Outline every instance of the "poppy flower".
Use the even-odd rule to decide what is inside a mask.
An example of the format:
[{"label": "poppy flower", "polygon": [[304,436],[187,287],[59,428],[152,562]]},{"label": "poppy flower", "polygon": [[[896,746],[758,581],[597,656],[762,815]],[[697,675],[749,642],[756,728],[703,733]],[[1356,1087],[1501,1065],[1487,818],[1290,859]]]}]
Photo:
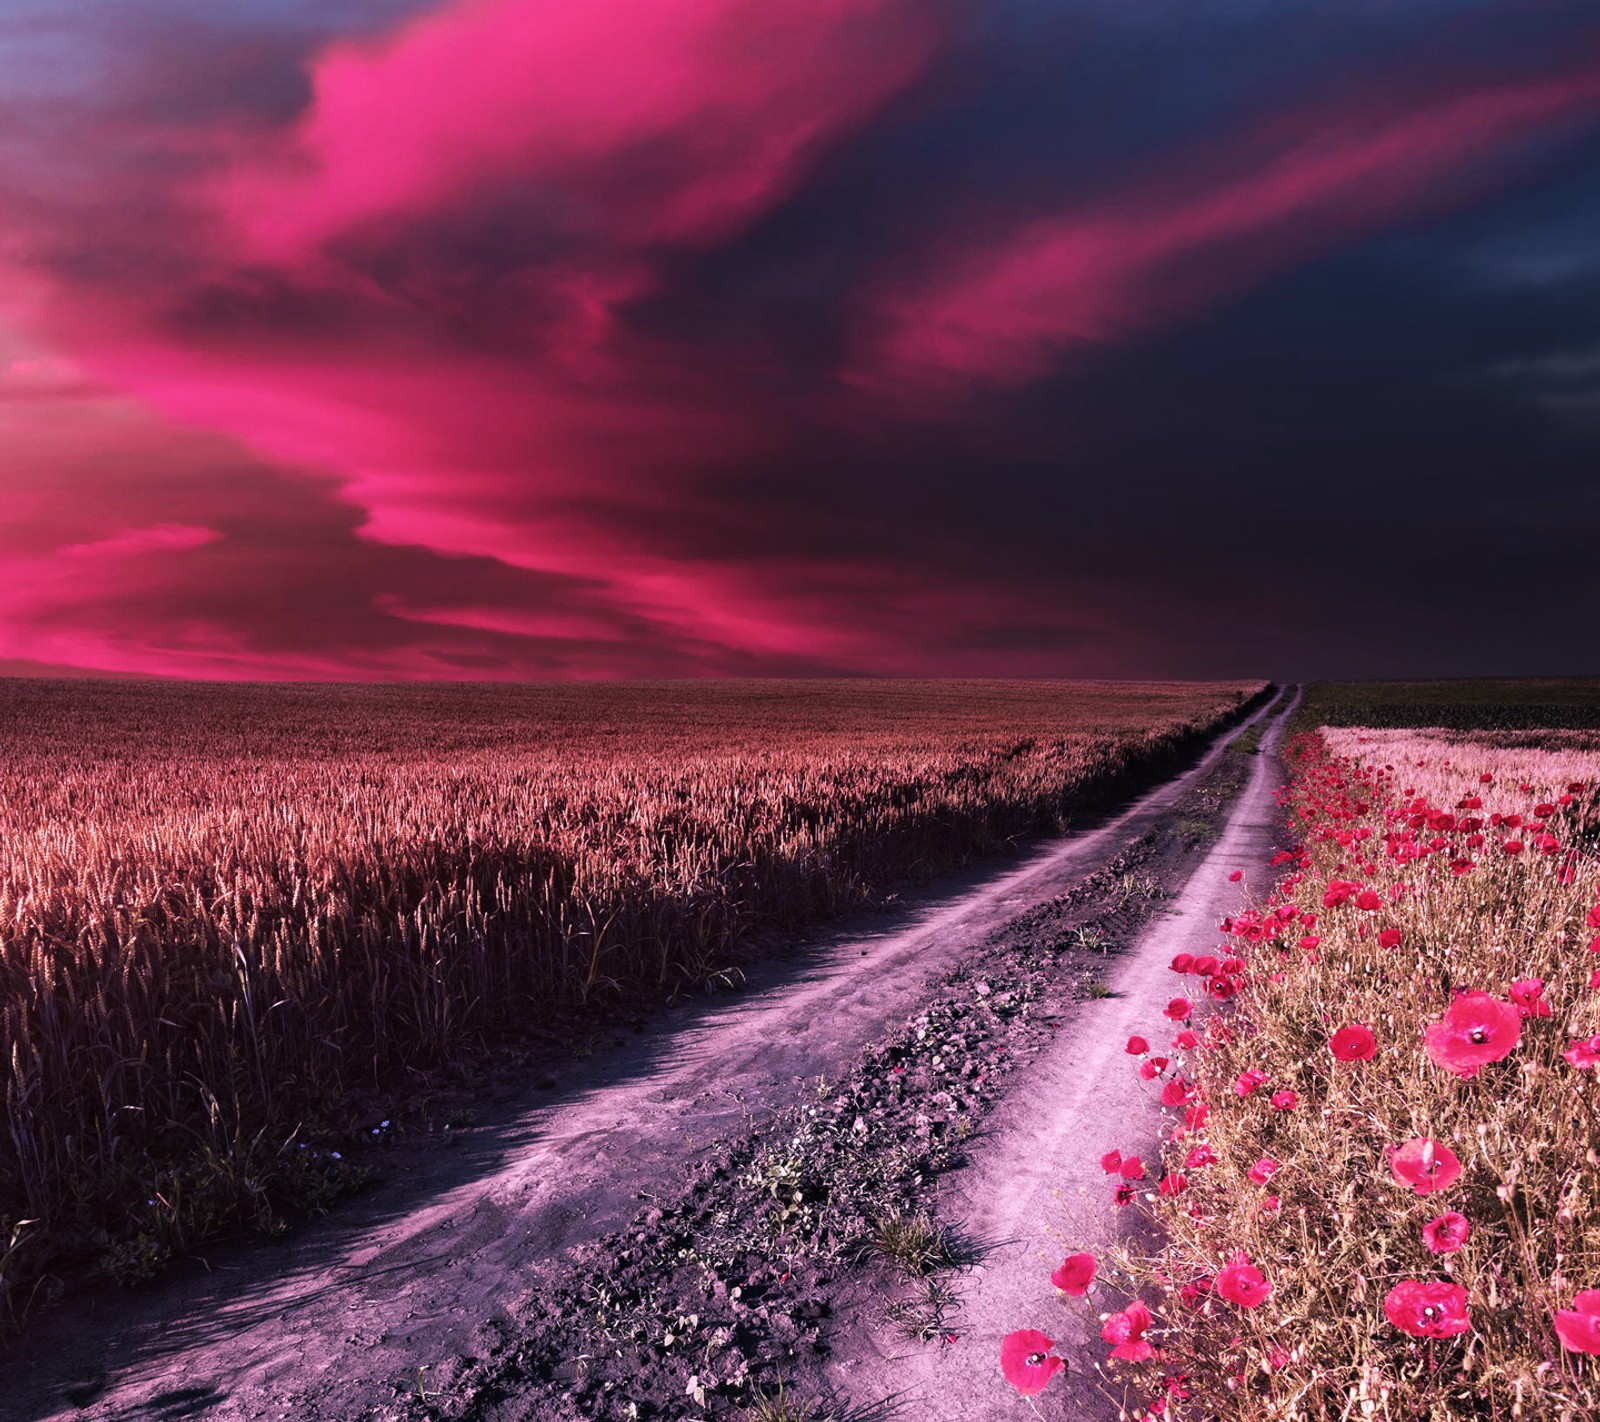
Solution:
[{"label": "poppy flower", "polygon": [[1214,1163],[1217,1158],[1211,1146],[1206,1143],[1202,1143],[1190,1149],[1185,1160],[1185,1167],[1192,1170],[1206,1167]]},{"label": "poppy flower", "polygon": [[1386,948],[1398,947],[1402,940],[1401,930],[1396,929],[1387,929],[1380,932],[1379,937],[1379,944]]},{"label": "poppy flower", "polygon": [[1370,1028],[1362,1024],[1351,1024],[1339,1029],[1329,1041],[1329,1050],[1336,1060],[1347,1062],[1371,1060],[1375,1057],[1376,1049],[1375,1037]]},{"label": "poppy flower", "polygon": [[1055,1345],[1047,1336],[1036,1330],[1025,1329],[1013,1332],[1002,1341],[1000,1352],[1001,1370],[1006,1379],[1023,1397],[1031,1397],[1042,1391],[1056,1374],[1065,1370],[1066,1362],[1051,1352]]},{"label": "poppy flower", "polygon": [[1149,1051],[1149,1042],[1141,1036],[1134,1035],[1129,1037],[1125,1050],[1128,1055],[1143,1055]]},{"label": "poppy flower", "polygon": [[1154,1353],[1153,1346],[1142,1337],[1152,1322],[1152,1316],[1142,1301],[1135,1300],[1126,1309],[1110,1315],[1104,1322],[1101,1334],[1103,1341],[1115,1345],[1110,1355],[1113,1359],[1122,1359],[1136,1362],[1151,1358]]},{"label": "poppy flower", "polygon": [[1256,1267],[1251,1264],[1247,1254],[1241,1251],[1234,1254],[1229,1263],[1215,1276],[1214,1291],[1225,1300],[1246,1309],[1256,1307],[1268,1297],[1273,1286]]},{"label": "poppy flower", "polygon": [[1269,1102],[1273,1108],[1284,1111],[1293,1110],[1297,1103],[1298,1095],[1294,1090],[1284,1089],[1272,1095]]},{"label": "poppy flower", "polygon": [[1236,870],[1228,874],[1228,880],[1235,883],[1240,882],[1243,876],[1242,871]]},{"label": "poppy flower", "polygon": [[1573,1310],[1558,1310],[1554,1316],[1555,1331],[1563,1346],[1572,1351],[1600,1355],[1600,1290],[1584,1290],[1575,1295]]},{"label": "poppy flower", "polygon": [[1193,1013],[1193,1007],[1191,1001],[1180,997],[1171,1000],[1164,1011],[1164,1015],[1174,1021],[1183,1021],[1189,1019]]},{"label": "poppy flower", "polygon": [[1183,1029],[1176,1034],[1173,1041],[1174,1048],[1181,1050],[1191,1050],[1197,1047],[1201,1040],[1198,1035],[1189,1029]]},{"label": "poppy flower", "polygon": [[1136,1155],[1123,1158],[1120,1164],[1118,1171],[1122,1178],[1128,1181],[1136,1181],[1144,1178],[1145,1168],[1140,1157]]},{"label": "poppy flower", "polygon": [[1237,1077],[1233,1085],[1234,1093],[1241,1097],[1247,1096],[1264,1084],[1266,1080],[1266,1074],[1258,1069],[1252,1068],[1246,1070]]},{"label": "poppy flower", "polygon": [[1281,1168],[1280,1163],[1269,1157],[1261,1157],[1247,1172],[1248,1178],[1258,1184],[1264,1184]]},{"label": "poppy flower", "polygon": [[1135,1187],[1132,1182],[1125,1181],[1117,1186],[1114,1196],[1115,1204],[1119,1207],[1126,1207],[1132,1203],[1136,1195]]},{"label": "poppy flower", "polygon": [[1164,1107],[1184,1107],[1198,1095],[1198,1087],[1179,1076],[1169,1081],[1163,1091],[1161,1100]]},{"label": "poppy flower", "polygon": [[1470,1330],[1466,1289],[1448,1282],[1404,1280],[1394,1286],[1384,1300],[1384,1314],[1396,1328],[1414,1337],[1447,1338]]},{"label": "poppy flower", "polygon": [[1391,1169],[1396,1180],[1411,1187],[1416,1194],[1423,1195],[1446,1189],[1460,1177],[1462,1169],[1459,1159],[1446,1145],[1428,1138],[1415,1138],[1401,1145],[1391,1159]]},{"label": "poppy flower", "polygon": [[1078,1253],[1068,1256],[1051,1275],[1051,1283],[1063,1293],[1075,1297],[1083,1297],[1087,1292],[1096,1274],[1096,1262],[1091,1253]]},{"label": "poppy flower", "polygon": [[1588,1069],[1600,1064],[1600,1033],[1589,1039],[1573,1041],[1563,1053],[1563,1057],[1574,1067],[1580,1069]]},{"label": "poppy flower", "polygon": [[1214,955],[1202,955],[1194,958],[1192,962],[1191,971],[1195,974],[1202,977],[1210,977],[1215,975],[1221,970],[1222,966]]},{"label": "poppy flower", "polygon": [[1473,991],[1462,994],[1453,1001],[1441,1020],[1430,1025],[1424,1033],[1427,1055],[1437,1064],[1463,1078],[1471,1078],[1484,1065],[1502,1060],[1516,1048],[1520,1040],[1520,1018],[1515,1007],[1485,992]]},{"label": "poppy flower", "polygon": [[1114,1149],[1102,1155],[1101,1162],[1102,1169],[1109,1174],[1119,1173],[1122,1162],[1122,1157],[1119,1150]]},{"label": "poppy flower", "polygon": [[1437,1255],[1455,1252],[1463,1247],[1470,1233],[1470,1221],[1458,1212],[1450,1211],[1432,1219],[1422,1228],[1423,1240],[1430,1251]]},{"label": "poppy flower", "polygon": [[1180,974],[1186,974],[1190,971],[1194,956],[1185,952],[1179,952],[1171,961],[1171,970]]},{"label": "poppy flower", "polygon": [[1185,1175],[1180,1172],[1170,1172],[1161,1179],[1159,1186],[1159,1193],[1168,1196],[1174,1196],[1183,1192],[1187,1187],[1187,1180]]},{"label": "poppy flower", "polygon": [[1374,891],[1370,889],[1364,889],[1356,897],[1356,906],[1361,910],[1371,912],[1383,907],[1381,897]]},{"label": "poppy flower", "polygon": [[1523,1019],[1552,1016],[1552,1008],[1542,997],[1544,986],[1542,979],[1534,977],[1515,980],[1510,986],[1508,995]]}]

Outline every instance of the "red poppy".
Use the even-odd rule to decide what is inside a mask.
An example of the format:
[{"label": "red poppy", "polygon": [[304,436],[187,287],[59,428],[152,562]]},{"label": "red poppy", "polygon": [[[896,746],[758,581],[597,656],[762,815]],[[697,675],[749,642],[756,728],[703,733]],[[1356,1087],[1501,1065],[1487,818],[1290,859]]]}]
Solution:
[{"label": "red poppy", "polygon": [[1257,1184],[1264,1184],[1281,1168],[1280,1163],[1269,1157],[1261,1157],[1247,1172],[1248,1177]]},{"label": "red poppy", "polygon": [[1273,1286],[1256,1267],[1251,1264],[1247,1254],[1241,1251],[1234,1254],[1229,1262],[1217,1275],[1214,1282],[1214,1291],[1225,1300],[1246,1309],[1256,1307],[1268,1297]]},{"label": "red poppy", "polygon": [[1600,1355],[1600,1290],[1584,1290],[1575,1296],[1573,1309],[1557,1311],[1554,1316],[1555,1331],[1563,1346],[1572,1351]]},{"label": "red poppy", "polygon": [[1573,1041],[1563,1053],[1563,1058],[1576,1068],[1587,1069],[1600,1064],[1600,1033],[1589,1039]]},{"label": "red poppy", "polygon": [[1114,1149],[1102,1155],[1101,1162],[1102,1168],[1106,1173],[1115,1174],[1119,1172],[1122,1164],[1122,1157],[1119,1150]]},{"label": "red poppy", "polygon": [[1470,1233],[1470,1220],[1458,1212],[1450,1211],[1432,1219],[1422,1228],[1423,1240],[1430,1251],[1437,1255],[1455,1252],[1463,1247]]},{"label": "red poppy", "polygon": [[1227,875],[1229,882],[1239,882],[1242,878],[1242,871],[1236,870]]},{"label": "red poppy", "polygon": [[1416,1138],[1402,1144],[1391,1159],[1391,1171],[1398,1181],[1411,1187],[1416,1194],[1423,1195],[1446,1189],[1460,1177],[1462,1168],[1458,1157],[1445,1144],[1426,1138]]},{"label": "red poppy", "polygon": [[1191,1050],[1197,1047],[1200,1042],[1199,1036],[1190,1029],[1183,1029],[1176,1034],[1173,1041],[1174,1049]]},{"label": "red poppy", "polygon": [[1182,997],[1171,1000],[1164,1011],[1164,1015],[1174,1021],[1186,1021],[1192,1016],[1193,1010],[1192,1002]]},{"label": "red poppy", "polygon": [[1179,1076],[1169,1081],[1163,1091],[1161,1100],[1164,1107],[1184,1107],[1199,1094],[1198,1087]]},{"label": "red poppy", "polygon": [[1258,1069],[1252,1068],[1246,1070],[1237,1077],[1233,1085],[1234,1092],[1241,1097],[1247,1096],[1266,1082],[1266,1074]]},{"label": "red poppy", "polygon": [[1190,970],[1195,974],[1202,977],[1210,977],[1215,975],[1220,971],[1222,966],[1214,955],[1202,955],[1194,958]]},{"label": "red poppy", "polygon": [[1370,912],[1382,908],[1382,900],[1376,892],[1370,889],[1364,889],[1356,896],[1356,905],[1359,909]]},{"label": "red poppy", "polygon": [[1448,1282],[1404,1280],[1390,1290],[1384,1301],[1384,1314],[1394,1326],[1414,1337],[1447,1338],[1470,1330],[1466,1289]]},{"label": "red poppy", "polygon": [[1292,1110],[1296,1106],[1298,1099],[1297,1093],[1289,1088],[1274,1093],[1270,1099],[1270,1104],[1276,1109],[1284,1111]]},{"label": "red poppy", "polygon": [[1523,852],[1524,846],[1523,842],[1513,839],[1508,839],[1502,843],[1501,847],[1503,852],[1508,855],[1513,856],[1517,855]]},{"label": "red poppy", "polygon": [[1063,1293],[1077,1297],[1085,1296],[1096,1274],[1096,1261],[1090,1253],[1078,1253],[1068,1256],[1051,1275],[1051,1283]]},{"label": "red poppy", "polygon": [[1462,994],[1453,1001],[1440,1021],[1430,1025],[1425,1032],[1426,1052],[1435,1063],[1463,1078],[1471,1078],[1484,1065],[1502,1060],[1516,1048],[1520,1040],[1520,1018],[1515,1007],[1485,992],[1473,991]]},{"label": "red poppy", "polygon": [[1141,1036],[1134,1035],[1129,1037],[1125,1050],[1129,1055],[1143,1055],[1149,1051],[1149,1042]]},{"label": "red poppy", "polygon": [[1161,1179],[1159,1186],[1159,1193],[1168,1196],[1174,1196],[1184,1191],[1187,1187],[1187,1178],[1180,1172],[1170,1172]]},{"label": "red poppy", "polygon": [[1168,1057],[1152,1057],[1141,1063],[1140,1070],[1141,1078],[1147,1081],[1155,1079],[1164,1071],[1169,1064]]},{"label": "red poppy", "polygon": [[1042,1391],[1056,1374],[1065,1370],[1066,1362],[1051,1352],[1055,1345],[1047,1336],[1036,1330],[1024,1329],[1009,1334],[1001,1343],[1000,1356],[1002,1373],[1021,1395],[1030,1397]]},{"label": "red poppy", "polygon": [[1171,961],[1171,970],[1180,974],[1186,974],[1190,971],[1194,956],[1185,952],[1179,952]]},{"label": "red poppy", "polygon": [[1508,995],[1523,1019],[1552,1016],[1552,1008],[1542,997],[1544,986],[1542,979],[1534,977],[1515,980],[1510,986]]},{"label": "red poppy", "polygon": [[1376,1053],[1375,1035],[1370,1028],[1362,1024],[1351,1024],[1339,1029],[1330,1040],[1329,1047],[1331,1053],[1336,1060],[1347,1062],[1372,1060]]},{"label": "red poppy", "polygon": [[1402,940],[1401,930],[1396,929],[1386,929],[1379,933],[1379,944],[1387,949],[1399,946]]},{"label": "red poppy", "polygon": [[1131,1182],[1125,1181],[1117,1186],[1114,1196],[1115,1204],[1119,1207],[1125,1207],[1134,1201],[1136,1194],[1134,1186]]},{"label": "red poppy", "polygon": [[1114,1345],[1110,1357],[1137,1362],[1153,1357],[1154,1348],[1142,1337],[1152,1322],[1151,1314],[1142,1301],[1135,1300],[1123,1311],[1111,1314],[1104,1322],[1101,1336],[1104,1341]]},{"label": "red poppy", "polygon": [[1142,1179],[1145,1174],[1145,1168],[1140,1157],[1136,1155],[1123,1158],[1117,1171],[1125,1180],[1134,1181]]}]

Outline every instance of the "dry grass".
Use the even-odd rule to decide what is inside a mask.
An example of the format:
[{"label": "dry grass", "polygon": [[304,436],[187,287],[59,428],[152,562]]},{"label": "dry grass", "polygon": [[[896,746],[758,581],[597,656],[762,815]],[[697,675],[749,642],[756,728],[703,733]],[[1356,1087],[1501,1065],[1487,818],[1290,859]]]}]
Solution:
[{"label": "dry grass", "polygon": [[[1157,1202],[1171,1244],[1139,1280],[1156,1307],[1165,1358],[1133,1365],[1146,1400],[1163,1395],[1168,1418],[1293,1419],[1586,1419],[1600,1416],[1600,1359],[1562,1347],[1552,1322],[1580,1290],[1600,1287],[1600,1082],[1562,1057],[1570,1042],[1600,1032],[1593,909],[1600,894],[1600,756],[1558,743],[1551,749],[1447,739],[1440,733],[1348,729],[1300,739],[1289,803],[1305,838],[1305,851],[1270,903],[1235,923],[1230,945],[1248,964],[1233,1008],[1212,1020],[1208,1044],[1185,1069],[1202,1083],[1211,1114],[1198,1133],[1178,1129],[1166,1163],[1174,1171],[1202,1138],[1218,1160],[1187,1171],[1188,1189]],[[1429,1060],[1423,1036],[1462,989],[1507,998],[1513,980],[1540,977],[1551,1016],[1528,1016],[1510,1053],[1466,1080]],[[1454,1337],[1413,1338],[1385,1318],[1384,1299],[1400,1280],[1443,1281],[1465,1288],[1471,1327]],[[1418,1196],[1390,1171],[1391,1150],[1419,1136],[1442,1142],[1459,1156],[1464,1172],[1449,1188]],[[1248,1309],[1216,1296],[1211,1281],[1241,1249],[1274,1286],[1266,1301]],[[1466,1215],[1472,1232],[1459,1252],[1435,1254],[1424,1244],[1423,1225],[1448,1210]],[[1335,1061],[1329,1038],[1349,1023],[1370,1026],[1378,1044],[1373,1060]],[[1378,893],[1378,907],[1323,902],[1332,880],[1357,881]],[[1246,1173],[1265,1156],[1281,1164],[1266,1184]],[[1253,1068],[1266,1082],[1242,1097],[1234,1083]],[[1275,1109],[1270,1097],[1286,1088],[1299,1094],[1292,1109]],[[1383,930],[1399,930],[1399,946],[1384,946]]]},{"label": "dry grass", "polygon": [[283,1204],[317,1207],[352,1181],[327,1132],[347,1126],[352,1091],[391,1091],[511,1025],[621,992],[670,993],[719,969],[753,930],[791,931],[1023,836],[1057,829],[1072,811],[1234,709],[1258,684],[926,683],[681,683],[543,687],[302,688],[0,682],[0,1079],[0,1239],[20,1238],[0,1256],[0,1292],[58,1258],[96,1247],[122,1277],[140,1277],[207,1234],[243,1221],[274,1230]]}]

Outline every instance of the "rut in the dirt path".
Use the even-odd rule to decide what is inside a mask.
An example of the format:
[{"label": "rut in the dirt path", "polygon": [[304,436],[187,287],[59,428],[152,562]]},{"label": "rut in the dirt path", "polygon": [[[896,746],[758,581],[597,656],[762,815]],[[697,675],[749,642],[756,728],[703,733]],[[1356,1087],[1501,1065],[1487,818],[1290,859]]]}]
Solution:
[{"label": "rut in the dirt path", "polygon": [[1234,804],[1224,832],[1175,904],[1155,920],[1110,978],[1111,997],[1079,1005],[1049,1051],[1036,1059],[992,1112],[966,1166],[943,1178],[938,1203],[939,1220],[985,1245],[981,1262],[952,1282],[961,1304],[951,1332],[932,1344],[909,1341],[870,1310],[837,1340],[829,1374],[844,1396],[859,1403],[897,1396],[907,1416],[931,1422],[1014,1422],[1023,1403],[999,1372],[999,1343],[1012,1330],[1035,1327],[1055,1340],[1070,1372],[1035,1401],[1044,1417],[1116,1419],[1118,1400],[1094,1372],[1108,1350],[1099,1335],[1098,1313],[1122,1306],[1098,1287],[1088,1299],[1059,1300],[1048,1276],[1066,1253],[1086,1250],[1102,1258],[1107,1246],[1138,1228],[1137,1212],[1119,1210],[1100,1157],[1113,1149],[1158,1161],[1160,1116],[1155,1092],[1140,1076],[1125,1044],[1135,1034],[1159,1044],[1171,1033],[1162,1009],[1183,989],[1169,967],[1177,952],[1214,952],[1219,922],[1270,885],[1269,859],[1277,845],[1281,819],[1272,797],[1279,778],[1277,751],[1287,715],[1270,720],[1248,783]]},{"label": "rut in the dirt path", "polygon": [[710,1139],[740,1132],[791,1100],[798,1080],[839,1071],[890,1024],[913,1014],[928,985],[959,962],[970,945],[1032,904],[1059,896],[1114,858],[1123,846],[1161,824],[1222,753],[1221,738],[1197,765],[1094,828],[1032,850],[1017,867],[926,896],[917,908],[866,918],[802,954],[752,973],[748,991],[669,1020],[628,1048],[596,1061],[582,1088],[478,1132],[281,1247],[216,1256],[217,1269],[141,1295],[109,1296],[40,1324],[0,1366],[0,1413],[8,1419],[173,1417],[347,1419],[387,1403],[427,1360],[463,1351],[477,1326],[500,1313],[531,1265],[622,1226],[654,1193],[676,1191]]}]

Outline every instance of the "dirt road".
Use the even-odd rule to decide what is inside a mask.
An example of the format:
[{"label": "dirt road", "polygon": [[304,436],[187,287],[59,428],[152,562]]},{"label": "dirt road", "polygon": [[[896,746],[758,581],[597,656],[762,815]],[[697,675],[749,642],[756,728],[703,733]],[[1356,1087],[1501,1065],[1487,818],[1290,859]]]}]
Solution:
[{"label": "dirt road", "polygon": [[[889,1024],[915,1011],[921,994],[979,938],[1031,905],[1065,892],[1166,816],[1222,751],[1219,741],[1194,768],[1149,792],[1105,822],[1034,849],[1013,869],[970,876],[904,909],[858,920],[797,955],[753,973],[744,992],[669,1013],[630,1046],[583,1062],[571,1081],[534,1106],[522,1101],[504,1115],[288,1242],[217,1258],[214,1269],[141,1294],[110,1296],[44,1321],[0,1367],[0,1414],[8,1418],[328,1418],[353,1415],[394,1395],[394,1385],[425,1358],[453,1350],[512,1293],[520,1269],[621,1225],[653,1191],[671,1190],[708,1140],[742,1130],[791,1099],[796,1081],[837,1070]],[[1129,1008],[1148,986],[1130,962]]]},{"label": "dirt road", "polygon": [[1030,1063],[1025,1090],[1011,1091],[985,1122],[984,1141],[970,1153],[970,1164],[944,1178],[938,1209],[941,1222],[991,1246],[979,1265],[954,1284],[962,1303],[953,1343],[911,1344],[868,1314],[835,1342],[832,1381],[857,1403],[896,1395],[910,1416],[978,1422],[1018,1417],[1019,1398],[998,1372],[999,1342],[1015,1328],[1037,1328],[1053,1338],[1069,1364],[1068,1378],[1038,1400],[1045,1416],[1116,1419],[1118,1394],[1095,1375],[1108,1350],[1099,1337],[1099,1313],[1122,1306],[1098,1288],[1088,1300],[1059,1301],[1048,1276],[1066,1253],[1086,1250],[1102,1258],[1108,1245],[1134,1227],[1138,1212],[1120,1210],[1112,1201],[1113,1185],[1099,1161],[1111,1149],[1158,1161],[1159,1087],[1143,1082],[1125,1046],[1130,1035],[1143,1035],[1159,1052],[1173,1031],[1162,1010],[1185,986],[1169,969],[1176,952],[1216,952],[1219,921],[1271,887],[1270,861],[1278,822],[1273,799],[1284,716],[1270,720],[1247,785],[1234,803],[1223,833],[1174,905],[1151,926],[1110,977],[1111,999],[1082,1005],[1077,1014],[1088,1022],[1063,1021],[1052,1049]]}]

